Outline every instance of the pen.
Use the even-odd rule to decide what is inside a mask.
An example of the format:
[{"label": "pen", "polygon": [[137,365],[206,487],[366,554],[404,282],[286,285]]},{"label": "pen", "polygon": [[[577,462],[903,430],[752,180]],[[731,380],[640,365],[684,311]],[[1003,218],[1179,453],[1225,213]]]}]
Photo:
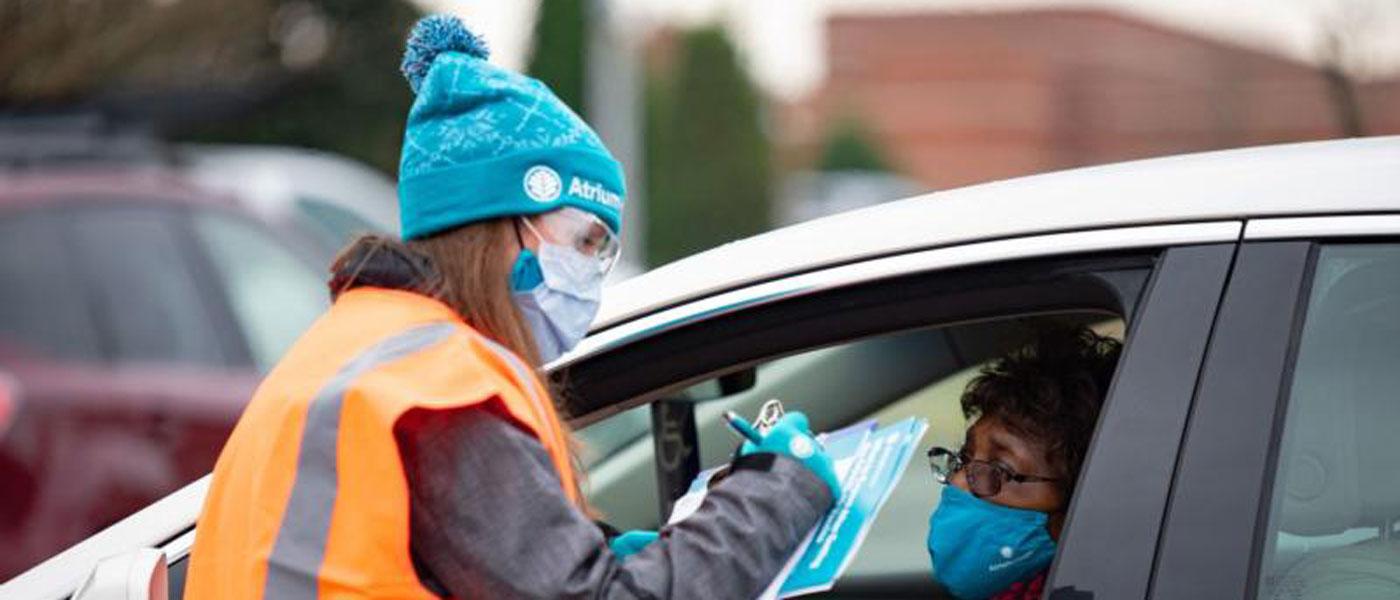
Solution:
[{"label": "pen", "polygon": [[757,445],[762,442],[763,436],[745,419],[733,411],[724,411],[724,417],[728,425],[743,438]]}]

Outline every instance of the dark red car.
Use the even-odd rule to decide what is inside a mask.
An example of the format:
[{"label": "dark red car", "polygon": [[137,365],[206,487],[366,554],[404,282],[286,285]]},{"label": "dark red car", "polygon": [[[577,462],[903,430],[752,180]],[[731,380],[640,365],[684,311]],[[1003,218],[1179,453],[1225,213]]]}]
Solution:
[{"label": "dark red car", "polygon": [[297,242],[304,237],[277,228],[228,199],[199,190],[162,166],[123,166],[29,169],[0,174],[0,491],[0,582],[208,472],[260,374],[324,307],[323,253]]}]

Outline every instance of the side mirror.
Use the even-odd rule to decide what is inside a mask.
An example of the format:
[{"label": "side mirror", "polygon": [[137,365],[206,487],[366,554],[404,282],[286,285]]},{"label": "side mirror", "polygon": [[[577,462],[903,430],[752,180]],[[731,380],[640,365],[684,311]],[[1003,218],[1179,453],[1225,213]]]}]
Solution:
[{"label": "side mirror", "polygon": [[2,439],[9,428],[17,417],[19,400],[19,387],[17,381],[11,376],[0,370],[0,439]]},{"label": "side mirror", "polygon": [[141,549],[109,557],[98,562],[91,574],[72,596],[72,600],[168,600],[168,578],[167,565],[164,553],[154,549]]}]

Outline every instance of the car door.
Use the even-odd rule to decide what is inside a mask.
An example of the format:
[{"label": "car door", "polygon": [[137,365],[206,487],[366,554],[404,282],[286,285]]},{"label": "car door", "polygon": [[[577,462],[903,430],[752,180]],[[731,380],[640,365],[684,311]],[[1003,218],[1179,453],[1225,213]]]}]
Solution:
[{"label": "car door", "polygon": [[[609,520],[656,524],[660,518],[655,455],[656,439],[645,413],[653,403],[676,400],[698,386],[700,399],[726,387],[713,381],[756,365],[756,384],[744,398],[755,402],[769,378],[760,362],[803,361],[807,370],[777,369],[775,373],[847,373],[840,386],[801,376],[786,379],[804,393],[789,396],[795,408],[816,412],[802,402],[824,393],[819,430],[868,415],[890,419],[930,398],[957,401],[959,377],[1001,348],[978,340],[1008,339],[996,332],[1016,329],[1019,320],[1066,313],[1115,322],[1128,344],[1079,488],[1092,487],[1100,500],[1115,493],[1092,478],[1123,466],[1105,440],[1122,441],[1131,431],[1106,437],[1107,423],[1143,424],[1155,399],[1170,398],[1170,391],[1135,401],[1124,392],[1151,388],[1151,362],[1179,355],[1168,367],[1189,370],[1201,360],[1204,339],[1242,228],[1237,221],[1109,229],[996,240],[872,259],[769,281],[670,307],[594,332],[574,353],[550,367],[568,402],[573,426],[587,439],[593,425],[642,413],[640,437],[634,433],[637,420],[618,428],[611,454],[594,460],[589,473],[593,503],[608,509],[607,486],[617,495],[640,498],[631,512],[607,512]],[[936,597],[921,541],[934,500],[925,469],[911,468],[906,474],[890,504],[876,529],[897,531],[893,537],[875,530],[852,570],[828,597]],[[1163,500],[1128,494],[1127,509],[1097,518],[1091,502],[1076,500],[1070,511],[1065,542],[1050,579],[1091,590],[1146,588],[1149,568],[1130,560],[1125,575],[1099,567],[1092,543],[1114,543],[1128,557],[1152,557]],[[172,599],[180,597],[198,506],[207,478],[160,502],[112,533],[162,548],[170,559]],[[725,459],[735,443],[729,433],[705,424],[729,399],[697,404],[694,413],[701,426],[692,449],[707,463]],[[1139,473],[1137,485],[1145,491],[1169,486],[1171,471]],[[21,585],[52,587],[57,564],[28,574]],[[1167,431],[1155,451],[1176,457]],[[106,547],[94,540],[81,549],[94,557]],[[932,373],[921,382],[906,377],[921,369]],[[937,420],[961,418],[955,410],[933,415]],[[1126,532],[1114,528],[1126,521],[1140,525]]]},{"label": "car door", "polygon": [[221,333],[222,315],[201,286],[180,229],[178,205],[153,199],[110,197],[73,198],[28,209],[35,222],[14,232],[25,246],[8,256],[10,266],[30,269],[15,273],[5,311],[18,310],[5,321],[24,320],[13,328],[21,341],[43,341],[43,332],[57,332],[57,344],[33,344],[27,359],[14,361],[28,397],[16,431],[8,436],[3,451],[29,467],[30,480],[14,484],[28,498],[3,568],[16,570],[94,533],[205,473],[213,461],[184,451],[180,415],[186,399],[232,393],[244,397],[254,384],[249,371],[239,378],[238,349]]},{"label": "car door", "polygon": [[80,277],[76,274],[62,234],[66,215],[56,210],[29,208],[0,212],[0,371],[4,371],[13,397],[6,430],[0,436],[0,498],[0,537],[6,540],[7,551],[0,554],[0,579],[8,579],[64,545],[80,539],[85,531],[53,531],[63,526],[46,515],[54,494],[54,483],[45,475],[57,469],[63,445],[49,442],[63,433],[63,427],[51,425],[56,420],[63,420],[71,411],[72,370],[59,365],[88,364],[102,360],[95,327],[83,297]]},{"label": "car door", "polygon": [[1151,598],[1379,598],[1400,596],[1400,570],[1393,528],[1400,515],[1400,437],[1400,379],[1400,217],[1381,215],[1251,220],[1211,341],[1174,480],[1151,590]]},{"label": "car door", "polygon": [[[217,290],[211,283],[185,225],[185,206],[175,203],[140,200],[108,199],[71,206],[69,237],[88,288],[87,297],[99,319],[108,358],[101,372],[107,397],[102,406],[141,404],[139,424],[106,423],[104,429],[125,440],[120,453],[141,469],[123,476],[133,505],[113,502],[109,510],[118,519],[208,472],[223,439],[204,439],[189,427],[191,416],[210,406],[224,407],[225,419],[233,418],[256,384],[256,375]],[[87,494],[90,503],[103,494]]]},{"label": "car door", "polygon": [[[1238,223],[1207,223],[1050,235],[982,243],[882,258],[766,283],[666,311],[593,335],[583,357],[555,372],[567,390],[576,424],[607,427],[606,436],[582,429],[585,443],[602,440],[606,456],[592,458],[590,497],[608,517],[627,527],[656,526],[675,482],[665,465],[685,464],[687,452],[698,454],[698,465],[724,461],[735,443],[717,422],[717,406],[752,411],[768,392],[793,393],[783,400],[808,413],[816,430],[831,429],[868,417],[927,416],[946,435],[960,435],[961,417],[953,406],[965,377],[986,359],[1014,346],[1014,328],[1052,313],[1111,327],[1115,318],[1126,328],[1127,346],[1075,499],[1051,583],[1055,589],[1104,591],[1146,589],[1180,438],[1206,343],[1235,250]],[[935,595],[922,538],[936,496],[925,469],[910,468],[853,567],[828,597],[930,597]],[[725,387],[724,376],[746,373],[757,381],[751,391],[695,404]],[[1107,546],[1119,554],[1107,564],[1099,552]],[[649,423],[639,411],[652,410]]]}]

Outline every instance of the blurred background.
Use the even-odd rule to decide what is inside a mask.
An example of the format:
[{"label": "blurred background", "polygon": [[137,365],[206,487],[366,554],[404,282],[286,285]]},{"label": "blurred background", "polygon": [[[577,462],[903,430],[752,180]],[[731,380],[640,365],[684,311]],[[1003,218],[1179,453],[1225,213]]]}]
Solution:
[{"label": "blurred background", "polygon": [[771,228],[934,190],[1064,168],[1195,151],[1304,140],[1400,133],[1400,0],[1103,0],[1097,1],[925,0],[534,0],[0,0],[0,536],[2,581],[207,472],[258,378],[326,305],[325,267],[338,248],[359,232],[398,230],[394,184],[403,120],[413,97],[397,70],[407,29],[424,12],[454,12],[491,42],[494,61],[541,78],[591,122],[630,171],[623,277]]}]

